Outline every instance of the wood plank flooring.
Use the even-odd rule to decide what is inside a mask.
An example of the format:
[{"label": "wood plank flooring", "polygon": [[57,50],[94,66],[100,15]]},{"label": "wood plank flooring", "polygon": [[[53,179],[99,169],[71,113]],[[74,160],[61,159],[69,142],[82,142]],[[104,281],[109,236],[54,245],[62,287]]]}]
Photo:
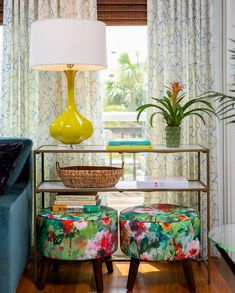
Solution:
[{"label": "wood plank flooring", "polygon": [[[16,293],[34,293],[38,292],[47,293],[81,293],[96,292],[91,262],[67,262],[61,264],[58,272],[51,271],[49,274],[47,283],[43,291],[38,291],[34,285],[33,276],[33,263],[30,263],[21,280],[17,289]],[[185,293],[189,292],[180,263],[149,263],[141,263],[139,269],[133,293]],[[216,260],[212,260],[212,281],[211,285],[207,285],[207,272],[206,268],[202,263],[201,267],[197,264],[193,262],[193,267],[197,289],[197,292],[202,293],[234,293],[228,285],[216,266]],[[108,275],[105,265],[103,264],[104,293],[122,293],[126,292],[126,284],[129,266],[129,262],[116,262],[114,265],[114,272]]]}]

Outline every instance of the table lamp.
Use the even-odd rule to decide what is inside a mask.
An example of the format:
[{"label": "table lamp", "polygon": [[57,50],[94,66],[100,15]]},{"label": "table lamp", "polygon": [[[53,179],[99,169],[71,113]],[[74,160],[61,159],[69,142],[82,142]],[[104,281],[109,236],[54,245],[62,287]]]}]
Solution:
[{"label": "table lamp", "polygon": [[77,71],[82,71],[99,70],[107,68],[106,46],[105,23],[98,21],[81,19],[59,18],[53,18],[51,19],[46,19],[34,22],[31,27],[30,50],[30,67],[37,70],[56,71],[64,71],[67,78],[68,88],[68,97],[66,109],[59,117],[54,120],[50,127],[50,133],[53,138],[65,144],[78,144],[87,139],[92,135],[93,131],[92,123],[86,118],[80,114],[76,107],[74,92],[74,86],[75,76]]}]

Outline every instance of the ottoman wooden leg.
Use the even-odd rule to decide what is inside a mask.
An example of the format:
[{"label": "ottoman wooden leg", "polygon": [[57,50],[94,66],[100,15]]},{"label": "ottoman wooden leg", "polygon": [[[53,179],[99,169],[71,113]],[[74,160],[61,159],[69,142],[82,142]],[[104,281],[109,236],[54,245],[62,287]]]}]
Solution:
[{"label": "ottoman wooden leg", "polygon": [[108,273],[112,273],[113,271],[113,263],[110,261],[106,261],[107,260],[111,260],[112,258],[111,254],[110,256],[106,256],[105,258],[107,270],[108,270]]},{"label": "ottoman wooden leg", "polygon": [[52,259],[46,258],[47,257],[43,257],[41,263],[41,269],[40,274],[38,280],[36,284],[38,290],[43,290],[45,286],[48,273],[52,264]]},{"label": "ottoman wooden leg", "polygon": [[182,260],[182,265],[187,282],[190,292],[196,292],[196,288],[193,272],[192,268],[191,261],[190,259],[184,259],[186,260]]},{"label": "ottoman wooden leg", "polygon": [[102,292],[103,290],[103,284],[102,267],[102,260],[100,259],[94,259],[93,261],[92,259],[93,268],[95,279],[96,286],[97,292]]},{"label": "ottoman wooden leg", "polygon": [[59,260],[53,260],[52,270],[56,272],[59,270],[59,266],[60,264]]},{"label": "ottoman wooden leg", "polygon": [[127,285],[126,287],[128,291],[132,291],[133,289],[133,288],[135,281],[138,270],[139,265],[140,261],[139,259],[131,258],[129,272],[128,276]]}]

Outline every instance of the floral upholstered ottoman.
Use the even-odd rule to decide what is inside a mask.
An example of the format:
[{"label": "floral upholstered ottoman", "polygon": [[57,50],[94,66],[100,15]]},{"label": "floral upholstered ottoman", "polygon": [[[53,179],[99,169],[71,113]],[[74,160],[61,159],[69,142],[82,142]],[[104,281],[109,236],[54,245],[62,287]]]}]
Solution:
[{"label": "floral upholstered ottoman", "polygon": [[[54,260],[92,260],[96,280],[97,291],[103,291],[103,283],[101,284],[97,283],[101,279],[99,274],[102,274],[102,259],[107,261],[117,249],[118,241],[118,213],[116,210],[109,207],[101,206],[100,211],[92,213],[77,212],[73,213],[52,212],[50,208],[45,209],[40,211],[37,218],[37,241],[39,254],[43,257],[42,268],[45,266],[48,271],[47,264]],[[42,280],[43,275],[47,275],[42,269],[38,284],[38,289],[43,289],[45,284],[45,280]],[[113,271],[111,262],[106,262],[109,273]]]},{"label": "floral upholstered ottoman", "polygon": [[192,276],[192,271],[190,259],[191,258],[199,254],[200,248],[200,220],[198,212],[194,209],[168,204],[157,204],[149,206],[137,206],[125,209],[120,214],[120,238],[121,248],[124,254],[131,257],[131,263],[128,280],[127,289],[132,290],[134,283],[140,260],[151,261],[165,261],[182,260],[183,267],[191,290],[195,290],[195,284],[191,277],[190,282],[189,283],[188,276]]}]

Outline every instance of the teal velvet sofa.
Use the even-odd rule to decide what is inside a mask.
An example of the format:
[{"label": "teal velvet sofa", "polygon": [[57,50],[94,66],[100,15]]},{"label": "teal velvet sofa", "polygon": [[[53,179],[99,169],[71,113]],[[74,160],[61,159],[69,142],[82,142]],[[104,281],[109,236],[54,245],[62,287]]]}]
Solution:
[{"label": "teal velvet sofa", "polygon": [[16,165],[12,172],[10,179],[10,185],[0,196],[0,293],[14,293],[26,265],[30,251],[31,243],[32,204],[32,142],[30,139],[22,138],[0,138],[0,144],[8,144],[20,142],[24,145],[17,160]]}]

